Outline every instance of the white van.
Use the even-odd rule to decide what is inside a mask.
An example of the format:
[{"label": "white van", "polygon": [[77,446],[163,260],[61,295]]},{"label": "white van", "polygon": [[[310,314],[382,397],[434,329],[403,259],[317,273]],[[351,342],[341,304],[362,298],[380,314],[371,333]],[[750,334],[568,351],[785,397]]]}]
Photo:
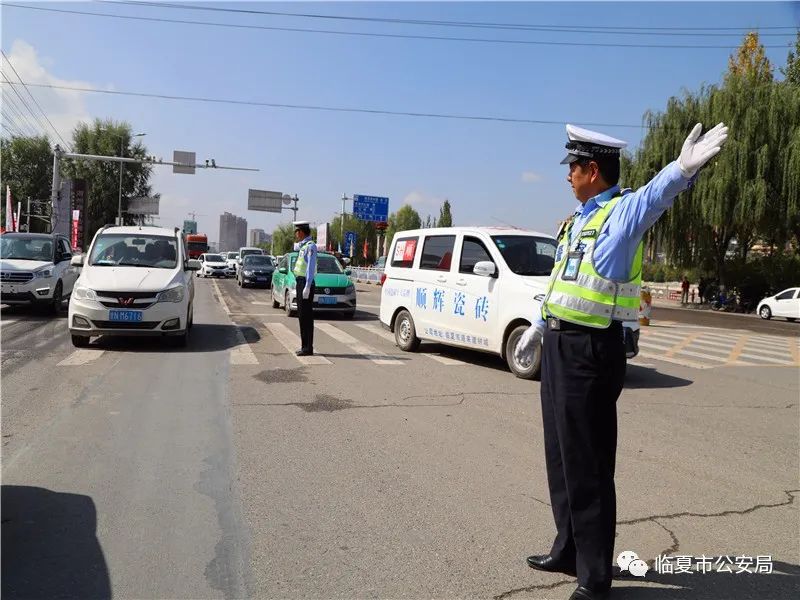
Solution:
[{"label": "white van", "polygon": [[531,379],[538,377],[541,363],[540,349],[529,364],[519,364],[514,358],[514,350],[518,339],[536,317],[535,312],[544,296],[555,259],[557,245],[554,236],[511,228],[477,227],[452,227],[403,231],[395,234],[386,262],[380,309],[380,322],[394,332],[397,345],[405,351],[416,351],[422,339],[492,353],[502,356],[516,377]]},{"label": "white van", "polygon": [[243,260],[245,256],[250,255],[263,255],[266,253],[263,249],[255,247],[241,247],[238,252],[238,255],[236,259],[236,263],[235,267],[237,276]]}]

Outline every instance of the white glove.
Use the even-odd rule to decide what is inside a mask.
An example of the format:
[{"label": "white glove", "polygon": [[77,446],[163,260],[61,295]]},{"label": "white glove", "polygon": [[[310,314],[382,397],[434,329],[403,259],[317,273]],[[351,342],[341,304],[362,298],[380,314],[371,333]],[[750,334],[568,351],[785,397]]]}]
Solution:
[{"label": "white glove", "polygon": [[697,171],[719,152],[728,135],[728,128],[722,122],[701,136],[702,124],[697,123],[685,141],[678,159],[678,164],[684,177],[688,179],[695,175]]},{"label": "white glove", "polygon": [[310,288],[305,286],[302,292],[302,296],[304,300],[308,300],[310,296]]},{"label": "white glove", "polygon": [[523,364],[531,362],[534,355],[535,345],[541,343],[541,339],[544,331],[544,323],[538,322],[529,327],[520,337],[516,345],[514,353],[514,357],[517,363]]}]

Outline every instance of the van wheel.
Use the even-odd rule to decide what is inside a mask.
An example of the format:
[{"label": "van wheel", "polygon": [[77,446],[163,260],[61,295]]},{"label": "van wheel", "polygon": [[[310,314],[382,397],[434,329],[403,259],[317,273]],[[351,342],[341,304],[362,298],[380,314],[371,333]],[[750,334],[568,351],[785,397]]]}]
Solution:
[{"label": "van wheel", "polygon": [[412,317],[407,310],[402,310],[398,315],[395,321],[394,328],[396,344],[402,351],[412,352],[417,350],[420,344],[420,340],[416,335],[415,325]]},{"label": "van wheel", "polygon": [[90,337],[86,336],[75,335],[71,335],[71,340],[74,347],[79,348],[84,348],[90,346]]},{"label": "van wheel", "polygon": [[534,355],[529,363],[519,363],[514,356],[517,343],[522,335],[529,327],[529,325],[520,325],[511,331],[506,340],[505,349],[506,360],[509,367],[512,372],[516,377],[530,380],[539,379],[542,355],[541,343],[535,346],[534,351]]}]

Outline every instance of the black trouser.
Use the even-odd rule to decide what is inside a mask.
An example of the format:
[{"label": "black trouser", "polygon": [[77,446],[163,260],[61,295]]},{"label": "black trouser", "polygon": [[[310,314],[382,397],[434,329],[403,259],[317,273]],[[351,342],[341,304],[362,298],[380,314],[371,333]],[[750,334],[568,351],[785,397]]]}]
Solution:
[{"label": "black trouser", "polygon": [[313,351],[313,336],[314,330],[313,307],[313,303],[315,292],[315,284],[312,282],[308,299],[303,299],[303,293],[306,283],[306,277],[296,277],[296,297],[300,329],[301,341],[301,349],[308,351]]},{"label": "black trouser", "polygon": [[616,502],[614,480],[617,427],[616,403],[623,386],[626,362],[622,326],[615,321],[609,329],[595,329],[570,326],[562,322],[562,330],[547,329],[544,335],[541,384],[541,395],[546,463],[551,502],[557,533],[551,552],[554,558],[570,563],[575,560],[578,584],[600,591],[611,586],[615,534]]}]

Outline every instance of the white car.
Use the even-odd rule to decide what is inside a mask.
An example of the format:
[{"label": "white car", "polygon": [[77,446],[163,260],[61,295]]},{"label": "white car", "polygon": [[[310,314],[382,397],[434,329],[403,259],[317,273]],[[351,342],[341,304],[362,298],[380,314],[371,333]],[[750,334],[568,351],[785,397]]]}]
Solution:
[{"label": "white car", "polygon": [[71,294],[80,269],[71,264],[72,250],[66,237],[55,234],[42,234],[6,232],[0,238],[0,291],[3,303],[11,305],[25,304],[46,306],[49,310],[56,314],[60,311],[63,299]]},{"label": "white car", "polygon": [[82,272],[76,283],[69,303],[68,324],[73,344],[77,347],[87,347],[92,336],[171,336],[179,346],[185,346],[193,321],[194,280],[190,273],[200,268],[199,262],[188,258],[184,237],[179,228],[172,229],[153,227],[112,227],[101,228],[95,236],[86,257],[76,256],[71,260],[74,265],[83,264]]},{"label": "white car", "polygon": [[235,271],[230,268],[225,257],[220,254],[204,253],[199,258],[202,267],[197,271],[197,277],[231,277],[235,276]]},{"label": "white car", "polygon": [[[517,341],[535,318],[534,313],[544,296],[555,260],[556,240],[551,235],[508,228],[478,227],[450,227],[397,232],[386,260],[381,296],[380,322],[395,333],[396,344],[403,350],[414,351],[425,340],[493,353],[503,357],[516,377],[532,379],[540,374],[541,348],[527,364],[518,363],[514,356]],[[630,358],[638,352],[638,323],[625,322],[626,354]]]},{"label": "white car", "polygon": [[775,295],[763,299],[758,303],[757,312],[762,319],[769,319],[773,317],[783,317],[792,322],[800,318],[800,288],[799,287],[789,288]]},{"label": "white car", "polygon": [[234,276],[236,275],[238,262],[238,258],[239,252],[228,252],[224,254],[227,264],[230,270],[231,269]]}]

